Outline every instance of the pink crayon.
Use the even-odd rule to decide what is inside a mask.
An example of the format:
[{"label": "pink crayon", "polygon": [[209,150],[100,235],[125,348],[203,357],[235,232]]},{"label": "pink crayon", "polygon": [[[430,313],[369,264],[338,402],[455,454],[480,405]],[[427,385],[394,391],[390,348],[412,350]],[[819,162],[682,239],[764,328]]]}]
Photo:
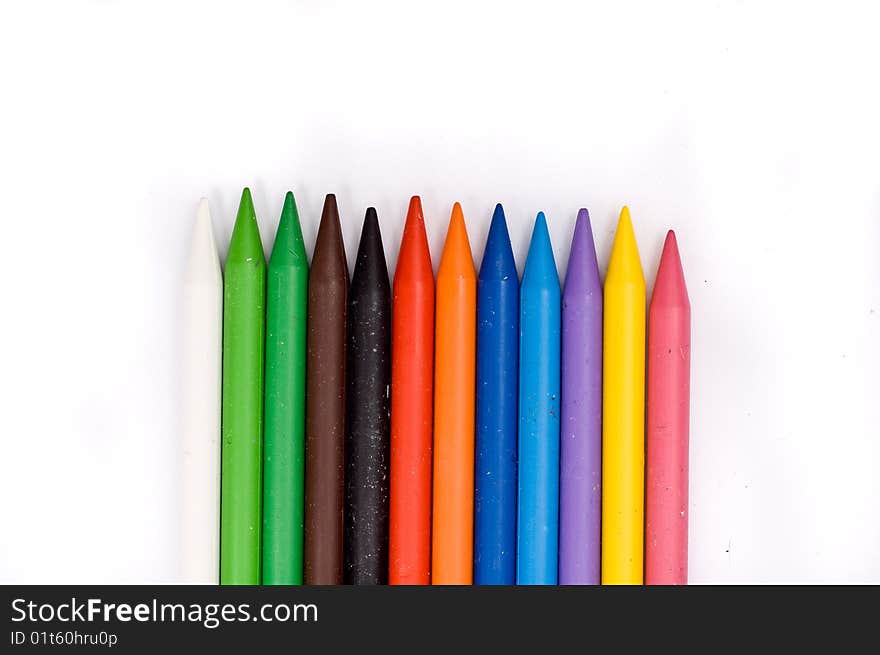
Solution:
[{"label": "pink crayon", "polygon": [[647,445],[645,584],[662,585],[687,584],[688,548],[688,475],[690,368],[690,305],[674,231],[670,230],[667,235],[649,308],[647,358]]}]

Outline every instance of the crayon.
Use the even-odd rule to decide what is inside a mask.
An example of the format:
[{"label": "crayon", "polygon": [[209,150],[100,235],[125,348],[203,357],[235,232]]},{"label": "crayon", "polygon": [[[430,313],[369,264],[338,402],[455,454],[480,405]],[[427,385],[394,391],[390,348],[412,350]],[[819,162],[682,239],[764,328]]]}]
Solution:
[{"label": "crayon", "polygon": [[250,191],[244,188],[226,260],[224,292],[223,356],[221,516],[221,584],[256,585],[260,583],[262,427],[263,409],[264,325],[266,269],[264,255]]},{"label": "crayon", "polygon": [[387,584],[388,564],[388,532],[390,421],[389,406],[391,339],[391,292],[380,229],[376,211],[372,206],[366,212],[349,292],[345,442],[344,584]]},{"label": "crayon", "polygon": [[494,212],[477,281],[476,431],[474,562],[474,584],[511,585],[516,582],[517,420],[519,324],[519,281],[502,204],[497,204]]},{"label": "crayon", "polygon": [[476,304],[476,275],[465,224],[460,204],[456,202],[453,208],[437,277],[436,297],[434,435],[433,523],[432,546],[432,585],[472,584],[473,574],[474,409]]},{"label": "crayon", "polygon": [[524,269],[520,292],[519,423],[518,429],[517,585],[556,584],[558,579],[558,506],[559,482],[561,303],[561,293],[557,271],[544,213],[538,212]]},{"label": "crayon", "polygon": [[664,246],[649,308],[647,358],[647,438],[645,575],[647,584],[687,584],[688,546],[688,475],[690,368],[690,305],[675,234],[669,230]]},{"label": "crayon", "polygon": [[347,299],[349,276],[336,199],[333,194],[327,194],[314,250],[308,284],[306,415],[305,520],[304,553],[304,583],[311,585],[341,584],[343,563],[343,506],[346,327]]},{"label": "crayon", "polygon": [[308,263],[298,214],[293,193],[287,192],[272,251],[267,267],[265,399],[262,576],[263,584],[302,584],[305,433],[306,335],[308,285]]},{"label": "crayon", "polygon": [[183,502],[181,514],[182,558],[182,582],[188,584],[218,584],[220,568],[220,443],[223,280],[207,200],[203,198],[199,204],[183,281],[183,331],[184,335],[182,397],[182,448],[183,452],[182,469]]},{"label": "crayon", "polygon": [[562,320],[560,476],[559,584],[595,585],[600,583],[600,564],[602,396],[602,288],[589,215],[586,209],[580,209],[576,220],[562,299]]},{"label": "crayon", "polygon": [[432,451],[434,328],[434,276],[420,199],[414,195],[410,202],[393,282],[391,416],[391,438],[389,558],[389,584],[430,584],[431,549]]},{"label": "crayon", "polygon": [[604,291],[602,516],[601,584],[643,584],[644,472],[645,283],[628,208],[624,207],[621,212],[609,262]]}]

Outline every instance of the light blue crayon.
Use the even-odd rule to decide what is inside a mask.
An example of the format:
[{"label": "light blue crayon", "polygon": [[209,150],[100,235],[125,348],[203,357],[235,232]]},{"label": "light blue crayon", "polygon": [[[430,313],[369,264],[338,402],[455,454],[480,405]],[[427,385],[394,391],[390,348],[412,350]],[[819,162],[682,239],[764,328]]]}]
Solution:
[{"label": "light blue crayon", "polygon": [[561,293],[550,239],[544,214],[539,212],[536,219],[520,289],[520,321],[517,550],[517,585],[557,584],[559,480]]}]

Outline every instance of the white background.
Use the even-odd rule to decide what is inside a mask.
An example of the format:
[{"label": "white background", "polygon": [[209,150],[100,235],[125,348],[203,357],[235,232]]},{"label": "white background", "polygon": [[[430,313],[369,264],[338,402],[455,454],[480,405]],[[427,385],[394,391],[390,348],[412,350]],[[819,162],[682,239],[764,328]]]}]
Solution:
[{"label": "white background", "polygon": [[221,253],[225,252],[242,185],[251,186],[268,252],[286,189],[295,191],[310,250],[325,192],[337,193],[350,262],[366,206],[377,206],[392,273],[409,195],[422,195],[436,267],[452,202],[461,200],[478,263],[494,203],[504,203],[521,269],[535,212],[547,211],[560,273],[564,273],[576,209],[590,207],[603,271],[621,204],[630,204],[650,289],[666,229],[677,229],[693,308],[690,572],[692,582],[880,582],[880,402],[880,110],[878,17],[867,2],[396,2],[4,2],[0,11],[0,308],[0,582],[158,582],[174,580],[177,568],[177,326],[179,281],[197,200],[210,198]]}]

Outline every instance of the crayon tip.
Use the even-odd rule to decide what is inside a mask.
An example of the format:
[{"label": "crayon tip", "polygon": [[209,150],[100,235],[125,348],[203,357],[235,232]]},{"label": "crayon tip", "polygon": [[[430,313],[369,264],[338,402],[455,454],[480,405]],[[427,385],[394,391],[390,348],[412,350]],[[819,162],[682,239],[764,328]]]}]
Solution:
[{"label": "crayon tip", "polygon": [[536,218],[532,237],[533,241],[537,237],[549,244],[549,233],[545,215],[543,211],[538,211]]},{"label": "crayon tip", "polygon": [[670,255],[679,259],[680,259],[678,251],[677,239],[674,230],[670,229],[667,233],[664,243],[663,255],[666,255],[668,250]]},{"label": "crayon tip", "polygon": [[588,209],[581,208],[578,213],[572,238],[568,267],[565,278],[564,293],[590,293],[601,290],[601,282],[595,246]]},{"label": "crayon tip", "polygon": [[689,300],[675,232],[669,229],[664,245],[652,294],[651,305],[658,304],[669,306],[689,306]]},{"label": "crayon tip", "polygon": [[458,225],[464,226],[464,218],[462,209],[460,203],[456,201],[453,206],[450,222],[450,230],[453,224]]},{"label": "crayon tip", "polygon": [[443,251],[438,272],[438,277],[445,274],[463,275],[469,277],[475,277],[472,253],[470,246],[463,214],[460,204],[456,202],[453,207]]},{"label": "crayon tip", "polygon": [[239,213],[241,213],[243,209],[249,213],[255,215],[254,205],[253,204],[252,195],[249,187],[244,187],[242,193],[240,204]]},{"label": "crayon tip", "polygon": [[283,206],[270,259],[270,265],[287,265],[299,268],[308,265],[300,221],[293,193],[289,190],[285,196],[285,200]]},{"label": "crayon tip", "polygon": [[255,212],[250,190],[246,186],[243,190],[227,256],[227,262],[265,263],[265,260]]},{"label": "crayon tip", "polygon": [[413,196],[410,201],[400,246],[395,274],[395,280],[400,276],[413,276],[428,279],[433,283],[433,271],[420,198],[419,196]]},{"label": "crayon tip", "polygon": [[364,231],[369,229],[371,234],[379,231],[379,226],[377,212],[374,207],[368,207],[365,214],[363,229]]},{"label": "crayon tip", "polygon": [[517,279],[517,271],[505,216],[502,205],[498,203],[495,208],[486,242],[479,274],[479,278],[484,280],[495,279],[505,280],[509,278]]},{"label": "crayon tip", "polygon": [[336,198],[334,194],[327,194],[324,201],[318,235],[316,241],[322,237],[324,241],[332,241],[337,238],[341,239],[341,228]]},{"label": "crayon tip", "polygon": [[206,197],[202,197],[199,201],[197,209],[197,223],[203,223],[206,219],[210,222],[210,213],[209,202]]},{"label": "crayon tip", "polygon": [[611,252],[606,279],[606,285],[617,281],[633,283],[634,282],[644,286],[644,277],[632,223],[628,207],[624,206],[621,212]]},{"label": "crayon tip", "polygon": [[381,265],[382,277],[387,282],[387,269],[385,265],[384,249],[377,212],[375,208],[369,207],[366,211],[361,233],[357,258],[357,264],[360,264],[361,260],[365,259],[372,263]]},{"label": "crayon tip", "polygon": [[[351,282],[352,289],[373,290],[387,290],[389,285],[388,280],[387,268],[378,217],[375,208],[371,207],[366,210],[356,260]],[[352,298],[356,294],[352,293]]]},{"label": "crayon tip", "polygon": [[344,276],[346,281],[348,280],[348,269],[336,198],[334,194],[327,194],[324,202],[321,219],[314,247],[311,270],[311,275],[338,277]]},{"label": "crayon tip", "polygon": [[202,198],[199,202],[191,239],[187,268],[187,279],[194,281],[215,281],[221,276],[219,260],[210,213],[209,204],[207,198]]},{"label": "crayon tip", "polygon": [[523,273],[522,286],[534,284],[543,286],[552,282],[558,287],[558,276],[550,238],[545,216],[543,212],[538,212],[534,227]]},{"label": "crayon tip", "polygon": [[207,198],[201,198],[197,207],[194,237],[194,243],[204,241],[206,237],[210,237],[212,242],[214,238],[213,233],[213,228],[209,204]]}]

